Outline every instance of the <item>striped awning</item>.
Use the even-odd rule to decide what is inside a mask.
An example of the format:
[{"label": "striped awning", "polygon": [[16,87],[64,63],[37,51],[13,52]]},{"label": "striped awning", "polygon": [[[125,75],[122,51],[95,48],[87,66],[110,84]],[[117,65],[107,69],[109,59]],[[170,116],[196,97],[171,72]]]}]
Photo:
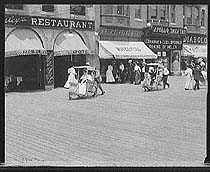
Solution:
[{"label": "striped awning", "polygon": [[24,55],[33,55],[37,54],[46,55],[47,53],[47,52],[43,47],[42,43],[40,39],[36,33],[29,29],[17,29],[13,31],[6,40],[5,43],[5,57],[17,56]]},{"label": "striped awning", "polygon": [[90,50],[87,47],[78,34],[74,33],[68,34],[70,33],[66,32],[58,36],[58,38],[56,40],[54,48],[54,56],[74,55],[79,54],[91,54]]}]

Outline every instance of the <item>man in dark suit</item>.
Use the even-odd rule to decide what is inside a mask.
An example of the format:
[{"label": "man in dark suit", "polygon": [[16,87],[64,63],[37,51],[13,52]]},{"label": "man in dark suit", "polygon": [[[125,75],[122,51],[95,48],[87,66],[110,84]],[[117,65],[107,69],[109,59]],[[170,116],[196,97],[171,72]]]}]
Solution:
[{"label": "man in dark suit", "polygon": [[202,74],[201,75],[201,71],[199,65],[196,65],[195,69],[193,70],[193,74],[195,82],[195,84],[193,88],[194,90],[199,89],[200,89],[199,86],[199,81]]}]

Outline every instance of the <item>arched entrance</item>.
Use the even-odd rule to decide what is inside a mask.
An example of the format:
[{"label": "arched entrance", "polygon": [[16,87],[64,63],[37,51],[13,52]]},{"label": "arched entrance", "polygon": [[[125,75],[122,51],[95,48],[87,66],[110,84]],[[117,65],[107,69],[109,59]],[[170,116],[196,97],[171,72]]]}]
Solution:
[{"label": "arched entrance", "polygon": [[8,91],[32,90],[40,89],[44,89],[44,61],[43,59],[46,54],[46,52],[43,47],[41,40],[37,34],[33,30],[29,29],[24,29],[16,29],[9,34],[5,42],[5,74],[6,78],[10,78],[8,85]]},{"label": "arched entrance", "polygon": [[69,32],[61,32],[57,37],[55,41],[54,48],[54,87],[63,87],[67,79],[68,75],[67,71],[69,67],[74,66],[85,65],[86,61],[86,55],[91,53],[87,47],[84,42],[78,34],[74,32],[70,34]]}]

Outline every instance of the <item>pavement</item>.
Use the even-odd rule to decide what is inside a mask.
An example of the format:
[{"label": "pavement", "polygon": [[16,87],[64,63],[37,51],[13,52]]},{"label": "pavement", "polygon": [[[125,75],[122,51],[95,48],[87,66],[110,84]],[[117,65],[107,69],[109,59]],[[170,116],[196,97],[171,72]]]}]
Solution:
[{"label": "pavement", "polygon": [[106,92],[104,95],[100,95],[100,90],[95,98],[68,100],[68,90],[63,88],[57,88],[51,91],[17,92],[5,93],[5,99],[6,141],[6,165],[34,166],[38,165],[65,166],[201,166],[205,166],[203,162],[206,156],[206,113],[207,87],[202,85],[200,90],[184,90],[185,76],[169,76],[170,87],[163,90],[148,92],[144,92],[140,85],[122,84],[101,84]]}]

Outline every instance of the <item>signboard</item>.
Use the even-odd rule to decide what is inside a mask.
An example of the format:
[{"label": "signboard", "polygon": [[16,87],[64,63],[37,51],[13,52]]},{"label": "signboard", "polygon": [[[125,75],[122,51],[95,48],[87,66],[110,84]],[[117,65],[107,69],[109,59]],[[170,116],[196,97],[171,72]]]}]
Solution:
[{"label": "signboard", "polygon": [[186,30],[182,28],[172,27],[161,26],[157,26],[153,25],[152,28],[152,33],[154,34],[158,34],[171,35],[184,36],[186,34]]},{"label": "signboard", "polygon": [[85,30],[95,30],[95,23],[94,21],[84,20],[69,19],[59,18],[51,18],[35,16],[29,16],[11,15],[5,15],[5,25],[25,26],[38,27],[57,28],[65,28],[69,29],[69,28]]},{"label": "signboard", "polygon": [[192,44],[207,44],[208,40],[207,36],[203,34],[193,34],[191,33],[190,35],[190,33],[186,35],[183,40],[183,43]]},{"label": "signboard", "polygon": [[182,45],[183,43],[181,39],[166,39],[160,38],[162,39],[158,38],[146,38],[144,41],[147,46],[151,49],[156,49],[162,51],[176,50],[180,50],[182,49]]},{"label": "signboard", "polygon": [[131,29],[133,30],[129,29],[130,30],[124,29],[112,28],[104,27],[100,27],[99,31],[99,35],[108,36],[113,36],[117,37],[115,36],[122,37],[140,37],[140,39],[143,35],[143,31],[141,30],[135,30]]}]

